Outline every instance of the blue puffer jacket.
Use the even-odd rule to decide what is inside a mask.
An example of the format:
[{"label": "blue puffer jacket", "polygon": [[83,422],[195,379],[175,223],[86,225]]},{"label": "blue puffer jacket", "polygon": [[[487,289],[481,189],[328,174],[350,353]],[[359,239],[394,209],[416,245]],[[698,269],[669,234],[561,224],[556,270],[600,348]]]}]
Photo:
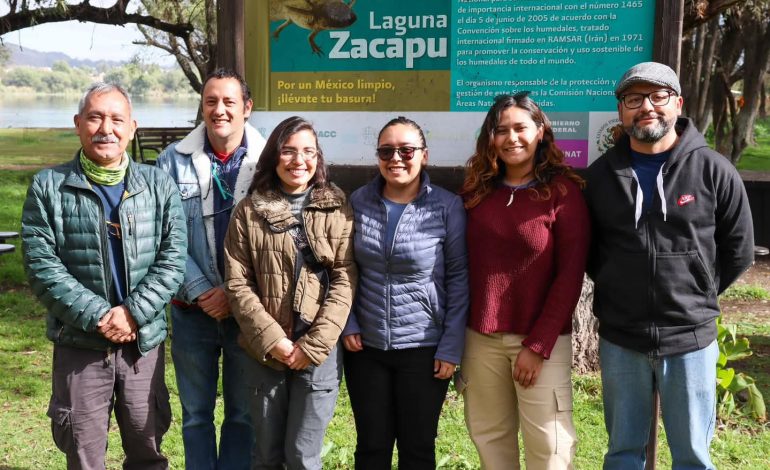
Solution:
[{"label": "blue puffer jacket", "polygon": [[416,199],[407,205],[397,225],[392,246],[384,247],[387,222],[387,212],[381,196],[384,179],[379,175],[370,183],[354,192],[351,197],[355,218],[355,232],[354,241],[356,261],[359,267],[359,286],[354,305],[343,335],[360,333],[365,346],[385,350],[438,346],[435,358],[458,365],[462,356],[469,303],[465,233],[465,212],[461,198],[441,188],[431,185],[427,172],[421,173],[421,189]]},{"label": "blue puffer jacket", "polygon": [[[31,182],[22,212],[22,243],[25,267],[32,290],[48,311],[47,338],[58,344],[86,349],[107,350],[115,345],[97,331],[97,323],[114,304],[105,218],[102,203],[85,176],[79,163],[79,150],[73,161],[56,167],[40,171]],[[125,195],[119,208],[128,295],[124,302],[138,326],[137,342],[140,353],[146,354],[165,339],[167,330],[165,308],[182,281],[186,246],[186,228],[178,191],[168,175],[150,166],[136,164],[131,160],[125,179]]]}]

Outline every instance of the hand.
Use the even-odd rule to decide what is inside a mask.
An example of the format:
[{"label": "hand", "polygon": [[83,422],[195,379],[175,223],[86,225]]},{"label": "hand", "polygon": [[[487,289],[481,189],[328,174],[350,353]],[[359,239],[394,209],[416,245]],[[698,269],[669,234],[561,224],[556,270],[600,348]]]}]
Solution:
[{"label": "hand", "polygon": [[136,337],[137,326],[136,322],[125,305],[121,305],[112,308],[101,318],[97,324],[98,331],[109,340],[115,343],[124,343],[134,341]]},{"label": "hand", "polygon": [[360,334],[352,334],[343,337],[343,344],[346,350],[353,352],[357,352],[362,350],[363,348],[362,342]]},{"label": "hand", "polygon": [[269,354],[275,359],[283,363],[288,365],[287,362],[294,350],[294,345],[292,341],[287,338],[283,338],[270,350]]},{"label": "hand", "polygon": [[434,359],[434,377],[440,379],[449,379],[452,375],[456,369],[456,365],[442,360]]},{"label": "hand", "polygon": [[221,320],[229,316],[229,306],[228,301],[223,289],[218,286],[212,288],[200,295],[197,299],[198,306],[208,315],[217,320]]},{"label": "hand", "polygon": [[541,370],[544,359],[543,356],[533,351],[529,347],[524,347],[517,356],[514,366],[513,375],[513,379],[523,387],[528,388],[535,385]]},{"label": "hand", "polygon": [[289,357],[286,363],[289,368],[295,370],[302,370],[306,368],[311,364],[310,360],[301,348],[295,344],[294,349],[292,353]]}]

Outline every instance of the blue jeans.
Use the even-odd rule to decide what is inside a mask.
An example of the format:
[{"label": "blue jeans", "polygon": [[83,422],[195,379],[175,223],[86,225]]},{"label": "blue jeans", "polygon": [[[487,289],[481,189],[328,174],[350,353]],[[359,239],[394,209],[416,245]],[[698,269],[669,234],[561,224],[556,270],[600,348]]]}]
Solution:
[{"label": "blue jeans", "polygon": [[[231,317],[218,322],[196,307],[185,309],[172,305],[171,311],[172,325],[172,355],[182,410],[182,431],[185,453],[186,469],[249,469],[255,439],[249,412],[249,401],[253,388],[252,370],[256,361],[249,357],[237,344],[239,329],[235,320]],[[224,407],[224,418],[220,432],[219,453],[216,448],[216,433],[214,423],[214,413],[219,375],[219,360],[222,354],[222,383]]]},{"label": "blue jeans", "polygon": [[250,400],[254,428],[259,436],[252,466],[253,470],[322,470],[321,453],[325,431],[333,416],[342,374],[342,355],[338,345],[333,348],[325,361],[317,366],[312,364],[304,370],[277,370],[255,362],[256,389]]},{"label": "blue jeans", "polygon": [[672,469],[715,469],[709,457],[709,447],[714,433],[716,413],[716,363],[719,352],[715,341],[705,348],[692,352],[659,357],[624,348],[601,338],[600,353],[605,422],[609,437],[608,450],[604,460],[604,469],[643,469],[645,462],[645,449],[652,420],[653,377],[660,396],[662,417],[672,457]]}]

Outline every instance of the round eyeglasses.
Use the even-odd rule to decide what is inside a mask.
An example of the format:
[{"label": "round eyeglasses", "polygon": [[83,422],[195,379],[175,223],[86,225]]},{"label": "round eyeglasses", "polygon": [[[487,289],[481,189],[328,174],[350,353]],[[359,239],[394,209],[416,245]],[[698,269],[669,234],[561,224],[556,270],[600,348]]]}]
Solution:
[{"label": "round eyeglasses", "polygon": [[425,147],[407,146],[396,147],[384,146],[376,149],[376,153],[379,159],[385,161],[389,161],[394,157],[396,152],[397,152],[402,160],[407,161],[413,159],[416,151],[425,149]]},{"label": "round eyeglasses", "polygon": [[310,161],[315,159],[318,154],[318,150],[314,148],[307,148],[300,150],[293,148],[288,147],[281,149],[280,154],[281,158],[289,161],[293,160],[299,155],[305,162]]},{"label": "round eyeglasses", "polygon": [[666,106],[670,101],[671,96],[676,96],[676,93],[670,90],[661,90],[645,94],[639,93],[632,93],[626,94],[621,97],[621,100],[624,106],[629,109],[635,109],[640,108],[643,104],[645,99],[648,99],[653,106]]}]

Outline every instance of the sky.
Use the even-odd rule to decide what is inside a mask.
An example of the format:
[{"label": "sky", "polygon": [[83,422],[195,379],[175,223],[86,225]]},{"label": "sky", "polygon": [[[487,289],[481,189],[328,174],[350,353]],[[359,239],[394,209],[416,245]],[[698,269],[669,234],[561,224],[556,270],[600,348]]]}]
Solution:
[{"label": "sky", "polygon": [[[138,52],[146,61],[169,65],[174,63],[173,58],[166,53],[156,48],[134,45],[131,41],[144,39],[135,25],[118,26],[68,21],[69,22],[49,23],[8,33],[1,36],[5,43],[19,44],[23,47],[45,52],[62,52],[74,58],[98,60],[129,60]],[[97,6],[108,6],[115,1],[98,0],[91,3]],[[8,8],[6,4],[0,2],[0,15],[7,13]]]}]

